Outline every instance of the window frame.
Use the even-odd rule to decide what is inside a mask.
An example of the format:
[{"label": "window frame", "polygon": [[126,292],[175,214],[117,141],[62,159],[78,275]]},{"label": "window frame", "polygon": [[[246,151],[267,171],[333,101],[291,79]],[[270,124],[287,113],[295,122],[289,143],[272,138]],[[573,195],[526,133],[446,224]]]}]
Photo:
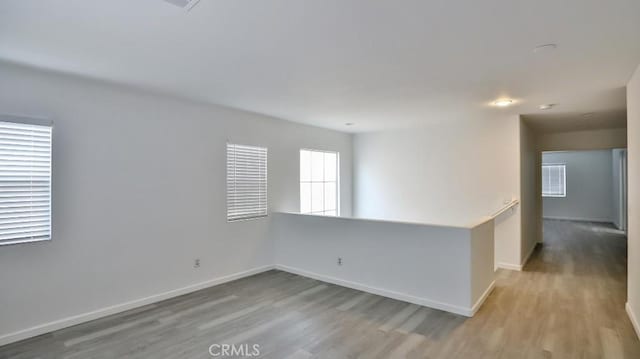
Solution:
[{"label": "window frame", "polygon": [[[227,222],[230,223],[263,218],[268,217],[269,210],[268,209],[268,147],[227,142],[226,145],[226,154],[225,158],[226,166],[226,210]],[[237,146],[247,148],[253,148],[258,149],[264,152],[264,212],[256,212],[252,214],[247,214],[242,216],[230,215],[230,210],[232,209],[230,196],[231,192],[229,186],[230,180],[229,176],[230,164],[230,146]],[[237,187],[234,183],[234,193],[237,193]],[[260,209],[260,201],[259,199],[256,208]],[[237,170],[236,162],[234,158],[234,168]],[[234,179],[236,179],[236,174],[234,174]]]},{"label": "window frame", "polygon": [[5,115],[0,115],[0,123],[6,123],[16,125],[48,127],[49,129],[49,147],[48,158],[49,162],[48,171],[49,176],[48,179],[49,184],[48,189],[48,235],[41,237],[27,237],[5,240],[0,240],[0,247],[31,243],[32,244],[51,242],[53,238],[53,149],[54,125],[53,121],[44,119]]},{"label": "window frame", "polygon": [[[541,189],[542,197],[547,198],[567,198],[567,178],[566,163],[543,163],[541,166]],[[562,168],[563,175],[563,179],[562,188],[563,189],[562,194],[546,193],[544,191],[544,167],[558,167]]]},{"label": "window frame", "polygon": [[[299,213],[303,214],[325,216],[332,216],[339,217],[341,213],[340,196],[340,151],[322,150],[307,148],[301,148],[298,152],[299,156],[298,157],[298,182],[299,186],[298,190],[299,198]],[[302,181],[301,174],[302,152],[304,151],[312,152],[327,154],[325,153],[335,154],[336,158],[335,181],[326,181],[324,178],[324,157],[323,160],[323,181],[313,181],[310,177],[310,181]],[[302,212],[302,183],[314,184],[313,183],[323,183],[323,210],[319,211]],[[335,200],[336,206],[335,210],[327,210],[324,206],[324,188],[326,183],[335,183]],[[335,215],[324,214],[329,211],[335,211]],[[313,202],[311,202],[310,209],[313,209]],[[312,168],[311,162],[309,167]]]}]

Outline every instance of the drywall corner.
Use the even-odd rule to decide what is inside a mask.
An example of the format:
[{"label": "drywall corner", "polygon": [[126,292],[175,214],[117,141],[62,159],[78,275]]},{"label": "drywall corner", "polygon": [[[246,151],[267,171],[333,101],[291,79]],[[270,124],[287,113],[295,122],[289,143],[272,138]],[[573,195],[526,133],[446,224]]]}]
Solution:
[{"label": "drywall corner", "polygon": [[470,277],[471,284],[470,297],[470,306],[474,314],[490,293],[495,283],[495,275],[494,262],[495,264],[494,234],[495,224],[492,218],[470,229],[471,243],[470,256],[471,256]]},{"label": "drywall corner", "polygon": [[[627,297],[628,307],[627,311],[632,315],[640,313],[640,186],[636,185],[640,183],[640,67],[639,65],[627,86],[627,132],[628,138],[627,161],[628,193],[628,278],[628,299]],[[636,330],[639,330],[635,321]],[[636,321],[638,317],[634,317]]]}]

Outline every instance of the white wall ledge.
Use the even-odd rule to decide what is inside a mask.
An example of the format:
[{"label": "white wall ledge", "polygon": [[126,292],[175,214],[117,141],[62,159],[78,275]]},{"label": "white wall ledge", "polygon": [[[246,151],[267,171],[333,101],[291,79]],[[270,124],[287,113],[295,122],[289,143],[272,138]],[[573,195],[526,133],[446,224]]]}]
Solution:
[{"label": "white wall ledge", "polygon": [[381,223],[398,224],[419,226],[438,227],[456,228],[463,229],[471,229],[489,221],[492,219],[490,216],[482,217],[475,221],[471,221],[464,224],[440,223],[433,223],[409,221],[392,220],[372,218],[366,218],[342,216],[328,216],[313,214],[305,214],[297,212],[272,212],[276,214],[294,215],[301,216],[323,218],[356,221],[361,221]]}]

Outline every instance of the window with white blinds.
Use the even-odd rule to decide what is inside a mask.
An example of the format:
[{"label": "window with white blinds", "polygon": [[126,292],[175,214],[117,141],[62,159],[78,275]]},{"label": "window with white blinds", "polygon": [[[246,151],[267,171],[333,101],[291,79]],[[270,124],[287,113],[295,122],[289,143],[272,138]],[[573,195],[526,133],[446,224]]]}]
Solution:
[{"label": "window with white blinds", "polygon": [[562,164],[542,164],[542,197],[566,197],[566,165]]},{"label": "window with white blinds", "polygon": [[233,221],[267,216],[267,148],[227,143],[227,221]]},{"label": "window with white blinds", "polygon": [[52,126],[45,126],[24,124],[0,121],[0,245],[47,240],[51,239],[51,148]]}]

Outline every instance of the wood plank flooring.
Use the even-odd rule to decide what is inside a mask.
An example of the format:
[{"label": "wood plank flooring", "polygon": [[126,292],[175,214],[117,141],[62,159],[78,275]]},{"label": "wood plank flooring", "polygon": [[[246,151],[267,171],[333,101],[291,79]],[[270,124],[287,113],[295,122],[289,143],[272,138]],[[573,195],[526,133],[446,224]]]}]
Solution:
[{"label": "wood plank flooring", "polygon": [[0,358],[210,358],[209,345],[216,343],[260,344],[260,358],[297,359],[320,358],[640,358],[640,345],[624,309],[626,294],[626,238],[607,224],[555,221],[545,221],[545,244],[538,247],[523,272],[500,270],[495,290],[474,318],[468,318],[349,289],[278,271],[271,271],[187,295],[51,333],[0,348]]}]

